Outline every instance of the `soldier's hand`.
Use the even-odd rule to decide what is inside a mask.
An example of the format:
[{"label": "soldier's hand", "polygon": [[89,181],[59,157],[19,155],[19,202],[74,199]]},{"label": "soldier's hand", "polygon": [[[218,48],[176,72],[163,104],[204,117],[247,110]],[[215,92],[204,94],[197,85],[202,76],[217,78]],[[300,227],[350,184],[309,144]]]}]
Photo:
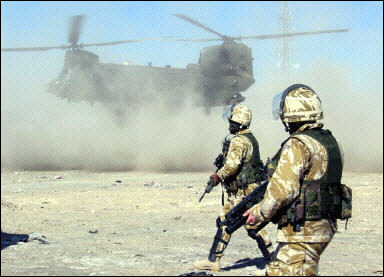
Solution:
[{"label": "soldier's hand", "polygon": [[246,224],[247,225],[252,225],[256,224],[256,218],[253,216],[252,209],[250,209],[246,211],[243,215],[245,217],[247,217]]},{"label": "soldier's hand", "polygon": [[220,179],[218,175],[216,174],[218,173],[215,173],[211,175],[210,178],[211,179],[212,179],[214,183],[214,187],[215,186],[220,183]]}]

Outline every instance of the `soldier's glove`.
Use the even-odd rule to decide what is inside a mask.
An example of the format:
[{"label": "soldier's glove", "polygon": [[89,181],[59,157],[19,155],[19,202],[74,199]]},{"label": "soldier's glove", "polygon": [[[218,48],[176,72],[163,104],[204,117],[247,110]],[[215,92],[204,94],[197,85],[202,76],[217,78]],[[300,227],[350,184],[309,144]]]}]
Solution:
[{"label": "soldier's glove", "polygon": [[215,173],[210,176],[210,180],[213,180],[213,185],[215,186],[219,184],[220,183],[220,179],[218,175],[216,174],[218,173]]}]

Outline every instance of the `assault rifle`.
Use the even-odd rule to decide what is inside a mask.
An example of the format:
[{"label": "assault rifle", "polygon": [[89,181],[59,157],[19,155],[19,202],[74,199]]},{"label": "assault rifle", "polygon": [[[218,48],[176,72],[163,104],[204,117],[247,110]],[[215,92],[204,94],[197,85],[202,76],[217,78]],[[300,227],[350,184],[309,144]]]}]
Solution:
[{"label": "assault rifle", "polygon": [[[248,195],[242,199],[242,201],[232,208],[225,216],[225,220],[219,223],[220,227],[226,226],[225,231],[229,234],[233,233],[246,223],[247,217],[242,216],[244,213],[255,205],[262,201],[269,182],[269,180],[266,180]],[[269,222],[278,223],[281,218],[282,214],[286,213],[285,222],[288,223],[293,224],[296,232],[300,232],[301,222],[303,218],[304,208],[303,204],[296,205],[296,200],[282,209],[269,220],[271,221],[266,221],[260,224],[255,230],[258,232],[268,224]]]},{"label": "assault rifle", "polygon": [[[218,155],[213,163],[213,165],[215,165],[217,169],[216,169],[215,173],[217,173],[224,165],[225,158],[228,152],[229,146],[232,137],[231,135],[227,135],[222,142],[222,153],[221,153]],[[203,199],[206,193],[210,193],[212,190],[214,186],[214,181],[211,177],[210,179],[207,183],[207,185],[204,192],[202,196],[200,197],[199,202]]]},{"label": "assault rifle", "polygon": [[[217,171],[222,168],[224,164],[224,160],[225,158],[223,154],[224,153],[220,153],[216,158],[213,164],[217,167],[215,173],[219,172]],[[212,190],[214,186],[214,181],[211,177],[210,179],[207,183],[207,185],[203,194],[199,200],[200,203],[202,199],[203,199],[206,193],[210,193]]]},{"label": "assault rifle", "polygon": [[[264,197],[265,192],[269,181],[265,181],[250,193],[250,194],[243,198],[243,200],[229,211],[225,216],[225,220],[220,223],[220,227],[227,226],[225,230],[228,234],[232,234],[238,229],[245,224],[247,218],[242,215],[249,209],[260,202]],[[269,223],[268,221],[263,223],[255,230],[258,232]]]}]

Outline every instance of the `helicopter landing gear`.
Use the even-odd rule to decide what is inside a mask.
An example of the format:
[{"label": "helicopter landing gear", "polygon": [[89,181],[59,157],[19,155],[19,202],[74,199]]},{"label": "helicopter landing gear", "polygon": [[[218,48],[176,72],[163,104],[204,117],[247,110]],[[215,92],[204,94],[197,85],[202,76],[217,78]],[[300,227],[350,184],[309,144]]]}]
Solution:
[{"label": "helicopter landing gear", "polygon": [[229,105],[232,105],[237,104],[244,101],[245,99],[246,98],[239,93],[236,94],[235,93],[229,101],[228,100]]}]

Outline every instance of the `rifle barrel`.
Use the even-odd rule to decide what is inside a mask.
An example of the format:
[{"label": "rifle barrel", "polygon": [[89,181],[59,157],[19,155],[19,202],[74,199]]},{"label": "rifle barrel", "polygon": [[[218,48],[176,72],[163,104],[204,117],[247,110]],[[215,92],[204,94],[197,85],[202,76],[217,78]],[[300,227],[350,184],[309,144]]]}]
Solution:
[{"label": "rifle barrel", "polygon": [[201,202],[201,201],[205,195],[206,193],[205,191],[201,197],[200,196],[199,202]]}]

